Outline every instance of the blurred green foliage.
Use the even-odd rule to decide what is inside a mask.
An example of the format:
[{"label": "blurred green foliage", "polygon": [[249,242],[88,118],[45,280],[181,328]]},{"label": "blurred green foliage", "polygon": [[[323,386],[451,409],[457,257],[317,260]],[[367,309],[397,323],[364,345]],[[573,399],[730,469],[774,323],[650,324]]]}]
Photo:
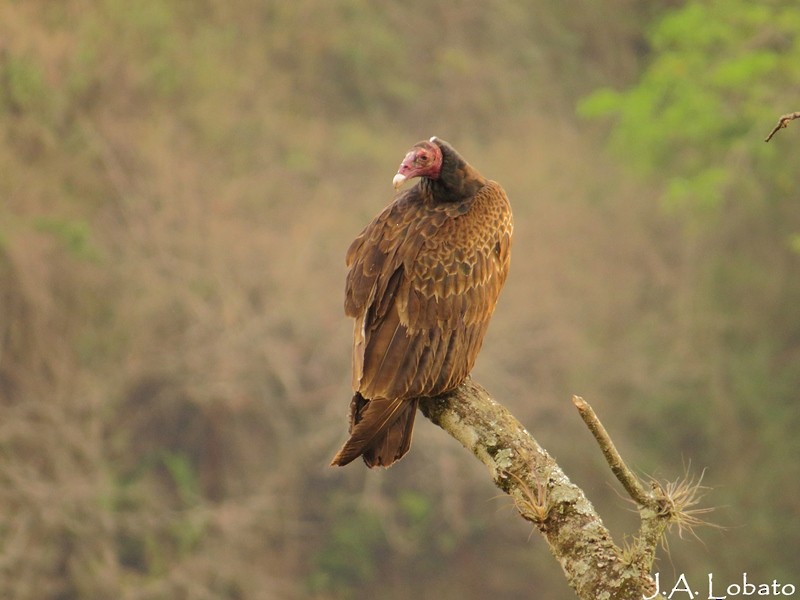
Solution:
[{"label": "blurred green foliage", "polygon": [[34,227],[37,231],[49,233],[58,239],[73,256],[79,259],[96,261],[99,257],[98,249],[92,246],[90,225],[85,221],[69,221],[56,217],[40,217],[35,220]]},{"label": "blurred green foliage", "polygon": [[8,57],[5,62],[3,92],[5,109],[14,111],[43,112],[49,93],[41,70],[34,61],[26,57]]},{"label": "blurred green foliage", "polygon": [[652,59],[636,85],[622,93],[606,87],[590,95],[579,104],[579,113],[586,117],[616,116],[611,145],[634,168],[645,175],[666,180],[665,206],[678,210],[706,212],[720,208],[724,200],[742,185],[740,178],[750,175],[747,171],[729,168],[732,160],[751,162],[766,170],[779,170],[773,149],[751,143],[755,135],[762,133],[764,123],[776,118],[774,100],[779,90],[788,88],[800,78],[800,45],[797,40],[800,16],[794,3],[775,1],[766,3],[705,1],[691,1],[649,26],[648,40],[652,49]]},{"label": "blurred green foliage", "polygon": [[316,569],[309,577],[309,586],[313,592],[331,591],[344,597],[356,597],[356,590],[372,583],[376,576],[377,564],[382,553],[388,552],[386,538],[377,515],[359,506],[351,506],[349,510],[342,512],[334,522],[325,545],[318,553],[315,561]]}]

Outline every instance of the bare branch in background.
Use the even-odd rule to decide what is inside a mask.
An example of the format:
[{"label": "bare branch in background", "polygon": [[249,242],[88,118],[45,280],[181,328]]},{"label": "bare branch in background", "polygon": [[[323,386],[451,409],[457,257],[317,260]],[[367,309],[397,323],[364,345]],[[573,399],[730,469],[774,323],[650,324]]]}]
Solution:
[{"label": "bare branch in background", "polygon": [[795,119],[800,118],[800,112],[793,112],[782,115],[779,119],[778,122],[765,139],[764,142],[769,142],[772,138],[779,130],[787,127],[789,122],[790,121]]}]

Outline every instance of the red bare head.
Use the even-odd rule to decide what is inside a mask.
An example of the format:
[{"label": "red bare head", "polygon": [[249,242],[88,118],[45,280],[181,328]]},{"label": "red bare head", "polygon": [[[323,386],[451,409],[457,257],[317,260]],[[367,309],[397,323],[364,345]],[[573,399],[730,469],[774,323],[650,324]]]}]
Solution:
[{"label": "red bare head", "polygon": [[438,144],[434,143],[437,139],[433,137],[428,141],[423,141],[418,143],[405,156],[393,180],[393,185],[395,189],[400,188],[406,180],[416,177],[425,177],[431,179],[437,179],[440,174],[442,163],[442,151]]}]

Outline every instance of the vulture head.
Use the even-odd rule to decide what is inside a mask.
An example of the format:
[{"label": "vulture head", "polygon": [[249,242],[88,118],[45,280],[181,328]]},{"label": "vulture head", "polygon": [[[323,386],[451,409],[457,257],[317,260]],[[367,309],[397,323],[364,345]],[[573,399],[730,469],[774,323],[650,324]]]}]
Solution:
[{"label": "vulture head", "polygon": [[405,156],[393,180],[394,189],[399,189],[406,180],[416,177],[424,177],[433,180],[438,179],[440,174],[443,160],[442,151],[438,143],[438,139],[434,136],[427,141],[418,142]]},{"label": "vulture head", "polygon": [[420,177],[419,192],[438,203],[462,202],[470,200],[487,181],[459,155],[457,151],[445,141],[435,136],[428,140],[417,143],[405,156],[393,180],[394,189],[399,189],[409,178]]}]

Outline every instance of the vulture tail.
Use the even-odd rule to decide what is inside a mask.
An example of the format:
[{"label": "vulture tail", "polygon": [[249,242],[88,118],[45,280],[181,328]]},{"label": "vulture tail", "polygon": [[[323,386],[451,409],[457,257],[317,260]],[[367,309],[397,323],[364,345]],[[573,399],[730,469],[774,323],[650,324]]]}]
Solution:
[{"label": "vulture tail", "polygon": [[344,466],[361,455],[368,467],[380,466],[387,467],[404,455],[410,447],[413,426],[419,399],[397,399],[391,400],[380,398],[367,400],[357,392],[351,402],[351,414],[350,437],[333,459],[331,466]]}]

